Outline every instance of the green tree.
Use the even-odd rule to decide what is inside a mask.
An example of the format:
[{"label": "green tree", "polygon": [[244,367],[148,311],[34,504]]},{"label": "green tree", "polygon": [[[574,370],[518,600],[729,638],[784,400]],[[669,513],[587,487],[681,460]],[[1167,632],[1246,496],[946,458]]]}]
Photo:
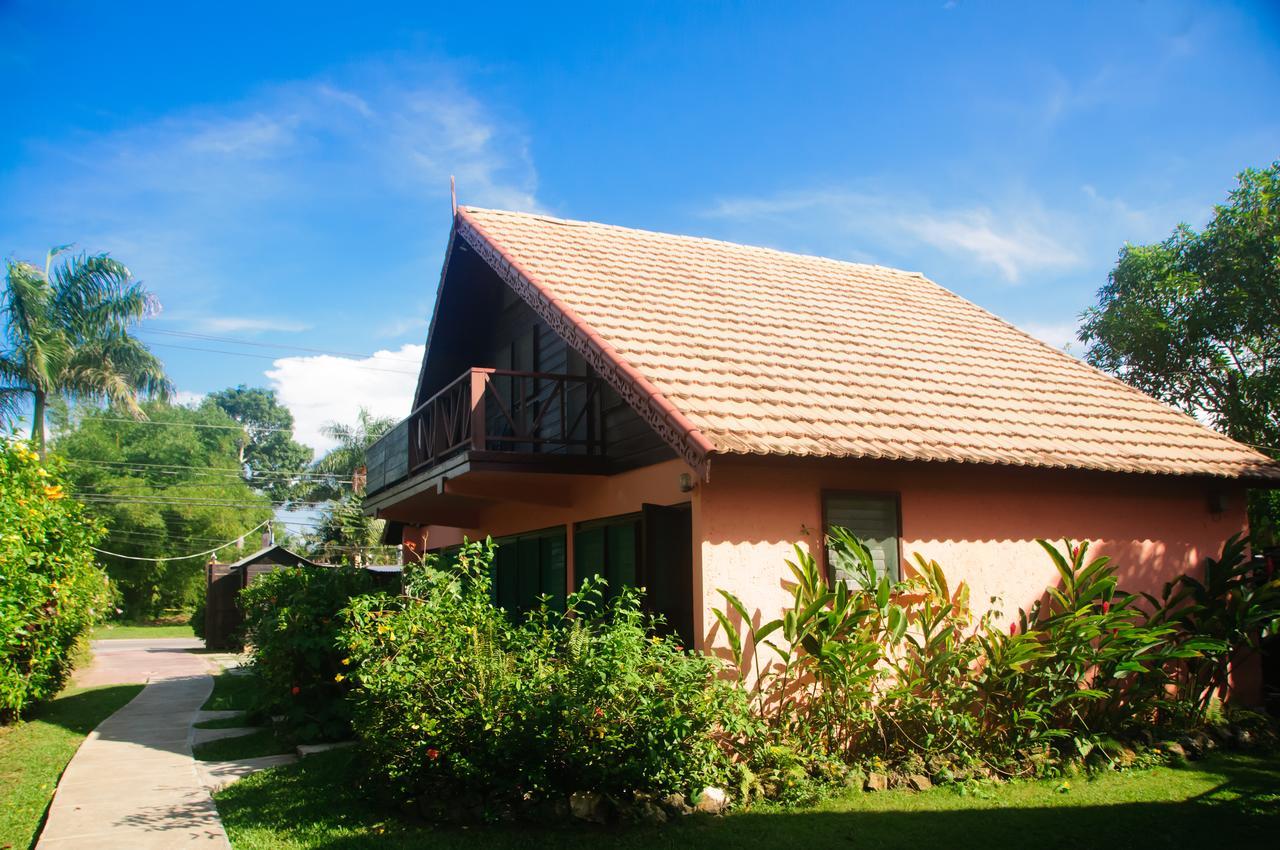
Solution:
[{"label": "green tree", "polygon": [[140,417],[139,396],[167,397],[172,388],[161,363],[130,331],[137,323],[155,313],[159,305],[123,264],[105,255],[77,255],[55,265],[54,260],[68,245],[50,250],[43,271],[28,263],[8,261],[3,305],[6,347],[0,355],[0,417],[15,419],[30,399],[32,414],[32,440],[38,452],[44,452],[46,408],[51,399],[58,397],[105,402]]},{"label": "green tree", "polygon": [[[213,404],[196,410],[149,401],[141,406],[149,421],[130,421],[106,411],[80,410],[79,421],[53,444],[54,452],[66,458],[72,489],[108,531],[100,548],[129,558],[101,555],[99,559],[120,589],[126,617],[146,617],[190,606],[203,591],[203,567],[210,557],[180,558],[236,539],[272,516],[272,503],[245,483],[240,462],[241,427]],[[225,560],[258,548],[260,531],[247,535],[244,549],[221,548],[216,555]]]},{"label": "green tree", "polygon": [[[1280,164],[1277,160],[1266,169],[1242,171],[1226,203],[1216,207],[1211,221],[1200,232],[1182,223],[1165,242],[1153,245],[1125,245],[1096,306],[1085,311],[1078,338],[1087,345],[1086,360],[1148,393],[1205,420],[1227,435],[1280,458],[1280,301]],[[1280,518],[1280,502],[1274,493],[1257,492],[1251,496],[1251,521],[1256,536],[1275,539]]]},{"label": "green tree", "polygon": [[298,473],[312,462],[313,450],[295,441],[292,435],[294,420],[291,412],[278,402],[274,390],[241,385],[208,395],[202,404],[214,406],[245,427],[245,438],[242,444],[240,458],[249,471],[249,484],[275,501],[285,501],[299,497],[306,477]]}]

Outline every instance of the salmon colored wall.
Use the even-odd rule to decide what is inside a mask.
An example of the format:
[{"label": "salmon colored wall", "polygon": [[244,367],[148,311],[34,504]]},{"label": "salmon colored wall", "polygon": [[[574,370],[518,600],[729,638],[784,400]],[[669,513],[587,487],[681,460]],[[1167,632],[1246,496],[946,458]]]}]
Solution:
[{"label": "salmon colored wall", "polygon": [[[695,502],[695,540],[702,539],[695,561],[702,605],[695,605],[695,629],[707,647],[722,640],[709,609],[725,606],[716,589],[733,590],[749,609],[766,620],[775,617],[790,598],[784,584],[790,575],[784,563],[794,542],[816,547],[821,534],[823,490],[895,492],[901,495],[902,556],[910,562],[915,552],[940,563],[953,585],[962,579],[971,586],[973,606],[980,611],[995,607],[1011,621],[1018,607],[1030,605],[1057,576],[1052,564],[1034,538],[1090,540],[1119,563],[1121,586],[1127,590],[1159,593],[1164,583],[1180,573],[1202,567],[1204,556],[1217,554],[1226,538],[1246,528],[1244,489],[1237,485],[1171,478],[971,465],[792,459],[788,460],[718,457],[712,462],[710,483],[700,484]],[[1216,516],[1208,510],[1211,490],[1225,495],[1224,511]]]}]

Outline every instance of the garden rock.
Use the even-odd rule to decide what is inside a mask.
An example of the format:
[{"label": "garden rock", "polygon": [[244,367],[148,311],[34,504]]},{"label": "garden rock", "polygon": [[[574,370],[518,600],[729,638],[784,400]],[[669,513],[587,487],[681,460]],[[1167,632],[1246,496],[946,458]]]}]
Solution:
[{"label": "garden rock", "polygon": [[660,801],[661,806],[670,814],[680,816],[692,814],[694,810],[687,802],[683,794],[677,793],[671,793],[662,798]]},{"label": "garden rock", "polygon": [[669,816],[662,806],[648,800],[641,800],[633,807],[632,814],[633,818],[639,822],[654,825],[666,824]]},{"label": "garden rock", "polygon": [[722,814],[727,807],[728,803],[727,795],[724,790],[713,787],[707,787],[700,792],[695,803],[696,810],[703,813],[717,815]]},{"label": "garden rock", "polygon": [[609,811],[607,799],[601,794],[597,792],[575,792],[570,796],[569,803],[572,816],[577,819],[595,823],[604,824],[608,822]]},{"label": "garden rock", "polygon": [[1187,753],[1184,747],[1179,743],[1175,741],[1165,741],[1156,745],[1163,751],[1164,751],[1173,762],[1179,763],[1187,760]]},{"label": "garden rock", "polygon": [[907,786],[915,791],[924,791],[933,787],[933,784],[929,777],[922,774],[912,774],[907,777]]},{"label": "garden rock", "polygon": [[888,780],[885,774],[876,772],[869,772],[864,785],[864,790],[874,792],[887,790],[888,786]]}]

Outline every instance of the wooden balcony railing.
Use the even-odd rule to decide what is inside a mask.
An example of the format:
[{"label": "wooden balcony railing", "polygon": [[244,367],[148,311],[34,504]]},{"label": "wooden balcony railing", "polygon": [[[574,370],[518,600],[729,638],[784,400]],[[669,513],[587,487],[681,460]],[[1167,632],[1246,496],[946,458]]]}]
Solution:
[{"label": "wooden balcony railing", "polygon": [[594,377],[473,367],[415,409],[406,421],[409,474],[424,470],[463,450],[578,455],[598,455],[603,453],[598,382]]}]

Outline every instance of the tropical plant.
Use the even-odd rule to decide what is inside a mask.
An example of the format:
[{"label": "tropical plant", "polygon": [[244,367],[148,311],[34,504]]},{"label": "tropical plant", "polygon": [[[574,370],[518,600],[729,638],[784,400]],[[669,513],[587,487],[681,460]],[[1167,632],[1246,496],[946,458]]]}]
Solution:
[{"label": "tropical plant", "polygon": [[245,435],[240,447],[240,459],[247,471],[246,479],[254,489],[267,495],[274,501],[287,501],[299,498],[306,490],[310,477],[301,472],[312,460],[314,450],[293,440],[294,419],[291,411],[277,400],[275,391],[258,387],[250,388],[243,384],[208,395],[202,403],[217,408],[245,428]]},{"label": "tropical plant", "polygon": [[42,456],[45,443],[45,415],[50,400],[59,397],[106,402],[137,417],[145,417],[138,399],[148,396],[166,397],[172,388],[160,361],[130,332],[136,324],[158,311],[158,303],[121,263],[106,255],[77,255],[55,265],[54,260],[70,246],[61,246],[50,251],[43,270],[22,262],[8,261],[3,307],[7,347],[0,357],[0,416],[16,419],[28,397],[32,405],[32,443]]},{"label": "tropical plant", "polygon": [[[341,480],[350,481],[357,470],[366,465],[366,453],[369,448],[396,425],[396,419],[374,416],[367,408],[361,407],[358,412],[356,424],[350,425],[331,421],[322,426],[322,434],[338,443],[335,447],[327,452],[315,465],[315,472],[332,475]],[[319,486],[316,498],[334,498],[341,492]]]},{"label": "tropical plant", "polygon": [[56,696],[70,673],[77,644],[93,624],[102,618],[110,598],[107,578],[94,564],[91,548],[98,540],[102,530],[86,516],[82,505],[67,495],[58,460],[43,463],[25,442],[0,439],[0,723],[8,723],[35,703]]},{"label": "tropical plant", "polygon": [[298,567],[275,570],[259,576],[239,594],[238,603],[244,613],[244,635],[251,650],[252,666],[262,682],[258,710],[263,715],[280,717],[283,731],[298,742],[341,740],[349,735],[350,707],[346,698],[350,689],[339,636],[342,623],[339,613],[358,596],[375,592],[374,580],[367,571],[347,568]]},{"label": "tropical plant", "polygon": [[347,612],[350,672],[357,680],[353,726],[365,746],[374,781],[400,800],[414,803],[430,818],[493,816],[517,810],[532,813],[576,791],[595,792],[623,799],[637,793],[693,792],[708,784],[723,784],[732,770],[729,756],[716,742],[720,732],[742,737],[736,721],[749,719],[734,687],[719,678],[716,660],[682,649],[673,638],[658,634],[658,622],[642,611],[638,593],[630,588],[609,597],[601,579],[590,578],[569,598],[563,614],[545,604],[520,622],[491,603],[489,578],[494,549],[487,541],[464,544],[447,572],[431,557],[406,577],[406,597],[358,597]]}]

